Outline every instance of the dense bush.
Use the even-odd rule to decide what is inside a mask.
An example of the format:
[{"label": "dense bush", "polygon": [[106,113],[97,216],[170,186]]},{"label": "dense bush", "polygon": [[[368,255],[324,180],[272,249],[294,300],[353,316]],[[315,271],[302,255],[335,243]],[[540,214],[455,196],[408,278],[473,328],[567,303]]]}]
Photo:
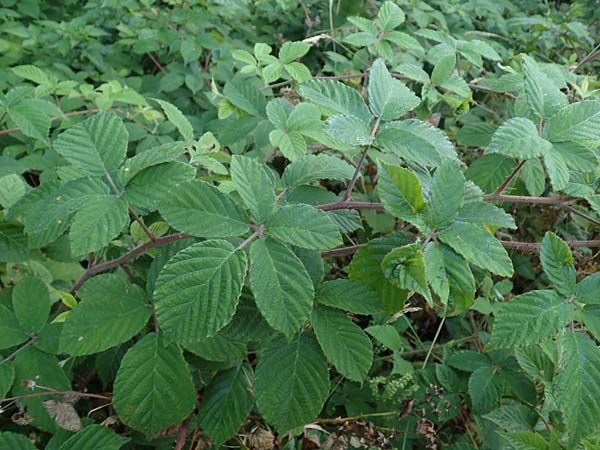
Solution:
[{"label": "dense bush", "polygon": [[106,450],[147,448],[336,449],[600,449],[600,278],[597,274],[600,123],[596,1],[554,2],[491,0],[450,1],[282,0],[67,0],[59,2],[0,0],[0,449]]}]

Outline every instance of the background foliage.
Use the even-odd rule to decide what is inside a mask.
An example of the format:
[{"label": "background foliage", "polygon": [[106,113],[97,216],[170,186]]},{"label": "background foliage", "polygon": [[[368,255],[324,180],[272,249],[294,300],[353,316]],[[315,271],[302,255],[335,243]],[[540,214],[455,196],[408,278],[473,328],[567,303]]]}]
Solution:
[{"label": "background foliage", "polygon": [[267,449],[595,449],[599,447],[600,387],[600,280],[596,271],[600,210],[598,154],[600,131],[598,9],[595,1],[553,2],[493,0],[433,1],[100,0],[51,2],[0,0],[0,449],[236,448]]}]

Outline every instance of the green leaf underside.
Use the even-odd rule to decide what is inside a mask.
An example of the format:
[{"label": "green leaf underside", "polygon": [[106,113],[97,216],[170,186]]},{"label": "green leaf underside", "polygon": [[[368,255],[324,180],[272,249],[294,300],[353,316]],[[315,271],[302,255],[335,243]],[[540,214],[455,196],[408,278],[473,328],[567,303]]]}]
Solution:
[{"label": "green leaf underside", "polygon": [[229,242],[221,240],[208,240],[193,245],[184,249],[171,258],[162,269],[156,281],[154,295],[157,319],[162,331],[167,335],[179,342],[191,342],[213,336],[230,322],[234,314],[240,296],[247,267],[245,252],[235,250]]}]

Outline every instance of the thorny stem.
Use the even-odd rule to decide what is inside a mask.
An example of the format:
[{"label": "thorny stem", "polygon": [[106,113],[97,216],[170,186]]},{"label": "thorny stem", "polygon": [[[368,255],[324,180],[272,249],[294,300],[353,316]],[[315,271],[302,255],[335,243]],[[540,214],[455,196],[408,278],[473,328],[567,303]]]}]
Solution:
[{"label": "thorny stem", "polygon": [[523,160],[517,165],[513,171],[502,183],[491,195],[491,197],[496,197],[501,195],[516,176],[525,163],[526,161],[527,160]]}]

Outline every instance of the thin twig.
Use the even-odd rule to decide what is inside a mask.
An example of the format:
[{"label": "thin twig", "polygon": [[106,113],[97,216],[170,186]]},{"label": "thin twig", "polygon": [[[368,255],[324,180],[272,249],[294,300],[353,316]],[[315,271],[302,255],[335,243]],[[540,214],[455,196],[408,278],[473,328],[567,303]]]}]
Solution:
[{"label": "thin twig", "polygon": [[598,220],[576,209],[570,205],[568,204],[564,204],[560,206],[564,210],[571,213],[583,218],[588,221],[596,225],[600,226],[600,220]]},{"label": "thin twig", "polygon": [[187,418],[181,425],[179,429],[178,436],[174,450],[182,450],[185,444],[188,429],[190,420],[190,418]]},{"label": "thin twig", "polygon": [[359,250],[363,245],[361,244],[360,244],[352,246],[339,248],[322,252],[321,251],[321,256],[325,258],[326,257],[332,257],[345,255],[352,254]]},{"label": "thin twig", "polygon": [[162,73],[166,73],[165,69],[164,68],[158,60],[152,53],[153,52],[147,52],[147,54],[152,61],[155,65]]},{"label": "thin twig", "polygon": [[517,165],[513,171],[502,183],[491,195],[492,197],[501,195],[506,189],[516,176],[525,163],[526,161],[527,160],[523,160]]},{"label": "thin twig", "polygon": [[154,241],[158,238],[157,237],[144,222],[142,218],[138,216],[132,208],[129,208],[129,213],[140,226],[145,233],[149,237],[150,241]]},{"label": "thin twig", "polygon": [[[520,251],[539,251],[540,245],[539,243],[523,242],[513,241],[509,241],[501,240],[500,243],[506,248],[512,249]],[[589,248],[600,248],[600,240],[571,240],[566,242],[568,246],[572,248],[588,247]]]},{"label": "thin twig", "polygon": [[383,210],[384,208],[383,203],[373,202],[353,202],[340,200],[332,203],[325,204],[319,205],[315,205],[315,208],[320,210],[327,211],[343,209],[355,209],[359,210],[364,209],[368,209]]},{"label": "thin twig", "polygon": [[262,236],[264,232],[264,225],[261,224],[251,235],[236,247],[235,251],[237,251],[245,248],[246,247],[258,237],[262,237]]},{"label": "thin twig", "polygon": [[432,353],[438,338],[445,322],[446,316],[444,315],[436,332],[434,336],[434,338],[430,347],[426,355],[422,368],[424,369],[426,366]]},{"label": "thin twig", "polygon": [[[367,154],[371,146],[370,142],[364,149],[358,162],[352,178],[342,198],[342,201],[345,202],[350,199],[352,195],[352,191],[360,175],[361,170],[365,160],[366,160]],[[370,141],[373,141],[378,130],[381,119],[381,117],[378,117],[372,129],[370,137]]]},{"label": "thin twig", "polygon": [[17,349],[12,353],[0,361],[0,365],[1,365],[11,360],[18,354],[22,351],[26,349],[35,343],[38,338],[37,336],[33,336],[25,343],[20,347]]},{"label": "thin twig", "polygon": [[333,424],[344,423],[349,421],[358,420],[370,417],[383,417],[395,415],[399,415],[400,411],[390,411],[388,412],[382,412],[362,414],[357,415],[348,417],[329,418],[319,419],[314,420],[313,423],[329,424]]},{"label": "thin twig", "polygon": [[0,403],[12,401],[17,401],[25,399],[55,395],[61,395],[66,396],[66,395],[84,398],[92,398],[104,400],[108,401],[112,401],[111,397],[103,395],[90,393],[74,391],[57,391],[51,390],[49,391],[39,392],[35,393],[12,397],[0,399]]},{"label": "thin twig", "polygon": [[102,273],[117,267],[130,261],[145,253],[149,249],[169,243],[191,237],[191,235],[184,233],[178,233],[160,237],[158,237],[153,241],[146,242],[134,248],[120,257],[92,267],[87,269],[85,273],[75,282],[70,291],[72,294],[80,288],[82,284],[90,278],[100,273]]}]

